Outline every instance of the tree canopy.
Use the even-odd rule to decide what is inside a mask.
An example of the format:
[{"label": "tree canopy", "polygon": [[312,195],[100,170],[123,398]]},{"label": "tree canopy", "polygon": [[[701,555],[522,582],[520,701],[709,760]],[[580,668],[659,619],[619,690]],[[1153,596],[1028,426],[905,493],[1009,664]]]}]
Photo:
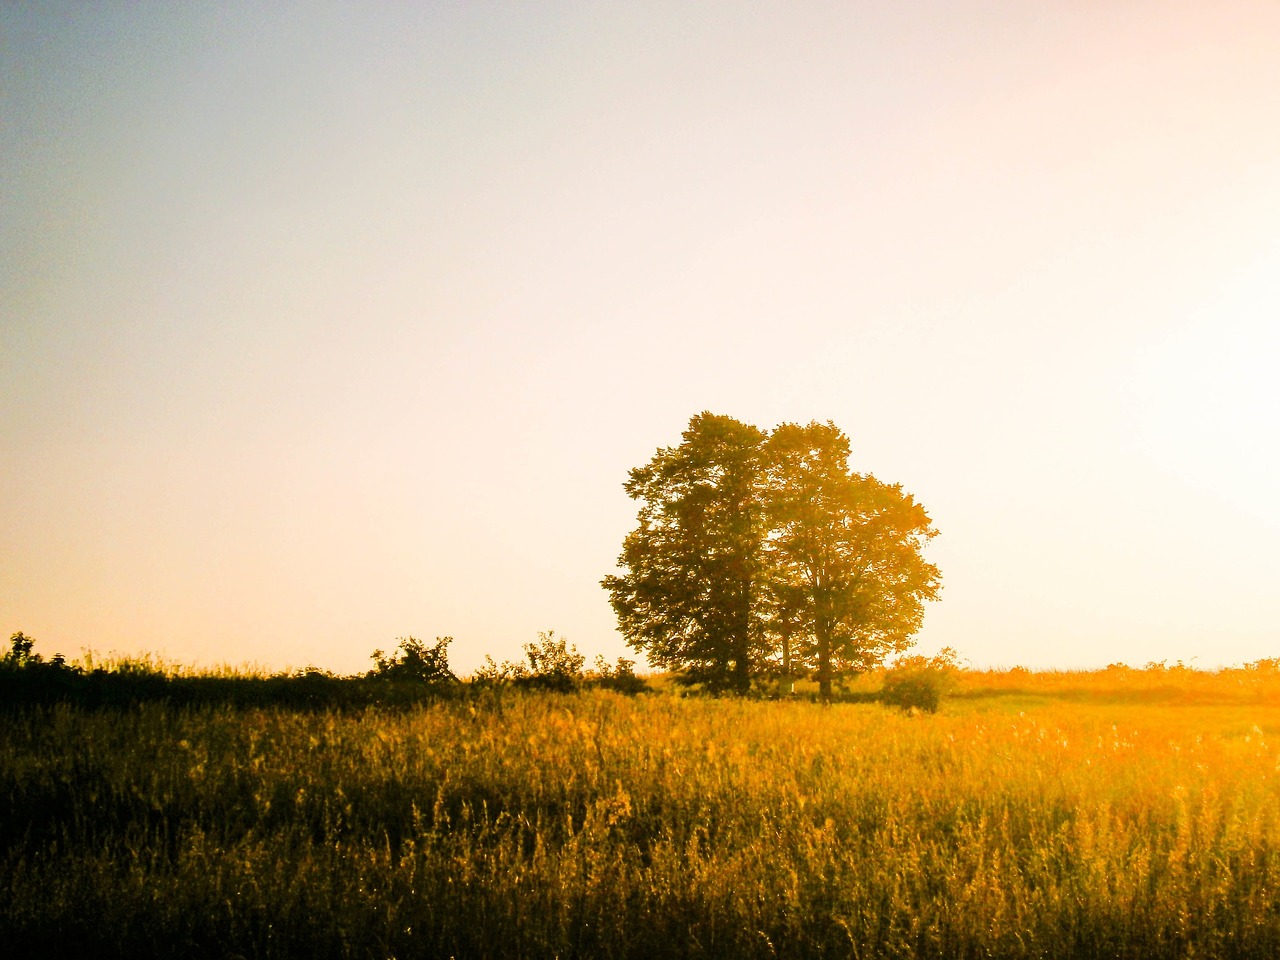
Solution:
[{"label": "tree canopy", "polygon": [[923,507],[899,487],[849,469],[850,440],[833,423],[783,424],[769,433],[725,416],[705,412],[692,418],[679,446],[659,449],[649,463],[632,470],[624,489],[640,503],[637,527],[625,538],[619,562],[622,572],[603,579],[627,642],[657,666],[679,671],[684,679],[744,691],[756,676],[816,674],[822,695],[829,696],[836,677],[866,669],[907,648],[923,620],[924,602],[937,597],[941,573],[923,557],[923,546],[937,533]]},{"label": "tree canopy", "polygon": [[620,563],[627,573],[603,579],[625,636],[634,649],[643,650],[653,665],[682,670],[688,677],[717,686],[747,690],[764,635],[760,616],[766,522],[763,458],[764,432],[725,416],[704,413],[692,418],[679,446],[659,449],[648,464],[631,470],[625,491],[641,503],[637,527],[624,541]]}]

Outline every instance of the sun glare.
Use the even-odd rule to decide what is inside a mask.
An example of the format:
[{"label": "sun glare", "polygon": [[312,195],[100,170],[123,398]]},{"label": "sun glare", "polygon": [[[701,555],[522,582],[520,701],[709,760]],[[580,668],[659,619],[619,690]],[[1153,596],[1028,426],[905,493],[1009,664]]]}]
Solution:
[{"label": "sun glare", "polygon": [[1220,295],[1202,304],[1186,324],[1159,343],[1141,359],[1136,380],[1144,446],[1147,454],[1162,468],[1280,528],[1280,443],[1280,250],[1262,258],[1224,284]]}]

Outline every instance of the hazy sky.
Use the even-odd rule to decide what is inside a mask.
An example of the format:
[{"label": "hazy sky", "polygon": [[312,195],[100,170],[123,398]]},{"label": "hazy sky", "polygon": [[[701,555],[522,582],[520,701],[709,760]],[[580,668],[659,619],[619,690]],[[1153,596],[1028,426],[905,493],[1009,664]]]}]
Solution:
[{"label": "hazy sky", "polygon": [[35,635],[42,650],[150,651],[184,662],[367,668],[369,651],[402,635],[453,635],[456,668],[508,657],[550,627],[590,654],[625,652],[602,588],[636,512],[621,483],[704,408],[758,424],[831,419],[852,437],[855,467],[914,492],[942,532],[929,550],[946,584],[920,639],[925,652],[950,644],[975,664],[1074,667],[1180,658],[1204,667],[1280,655],[1280,3],[1270,1],[642,3],[3,4],[0,23],[0,630]]}]

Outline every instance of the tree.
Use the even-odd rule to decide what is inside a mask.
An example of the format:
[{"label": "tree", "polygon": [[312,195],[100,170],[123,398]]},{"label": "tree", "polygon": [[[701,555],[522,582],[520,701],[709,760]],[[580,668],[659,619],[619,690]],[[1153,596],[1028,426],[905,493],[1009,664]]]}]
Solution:
[{"label": "tree", "polygon": [[[940,572],[922,557],[922,548],[936,533],[924,508],[898,486],[883,483],[872,476],[854,473],[849,469],[850,441],[833,423],[783,424],[775,429],[767,442],[769,545],[791,611],[802,611],[822,697],[829,697],[835,672],[866,669],[905,649],[923,621],[923,603],[936,597],[940,587]],[[795,601],[796,590],[803,594],[803,604]]]},{"label": "tree", "polygon": [[744,692],[763,670],[780,671],[786,680],[811,670],[817,674],[821,696],[830,696],[837,675],[869,669],[908,647],[923,620],[924,604],[940,591],[940,571],[923,557],[923,547],[937,533],[923,507],[899,487],[849,469],[850,441],[833,423],[783,424],[769,434],[730,418],[704,412],[692,418],[679,446],[659,449],[647,465],[632,470],[624,489],[641,504],[637,526],[624,541],[619,565],[624,572],[603,579],[627,642],[657,666],[682,671],[683,679]]},{"label": "tree", "polygon": [[742,691],[749,689],[753,666],[766,647],[764,542],[767,535],[763,462],[764,432],[731,418],[704,412],[692,418],[679,446],[660,448],[648,464],[630,471],[625,491],[640,504],[637,528],[625,538],[619,564],[625,572],[602,579],[622,630],[632,648],[644,652],[652,665],[681,670],[686,680]]},{"label": "tree", "polygon": [[784,577],[785,569],[773,566],[774,575],[768,583],[770,603],[768,617],[769,634],[775,639],[771,664],[781,676],[784,692],[794,692],[794,679],[804,675],[806,665],[812,658],[812,641],[809,591],[804,583]]}]

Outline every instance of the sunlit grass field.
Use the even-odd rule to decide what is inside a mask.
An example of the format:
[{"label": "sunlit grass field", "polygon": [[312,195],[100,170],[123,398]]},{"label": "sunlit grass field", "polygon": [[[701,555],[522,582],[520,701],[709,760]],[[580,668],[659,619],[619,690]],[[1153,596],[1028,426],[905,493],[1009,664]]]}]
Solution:
[{"label": "sunlit grass field", "polygon": [[29,708],[4,714],[0,737],[0,925],[7,956],[247,957],[1280,957],[1280,682],[1255,670],[1209,673],[1175,669],[1079,674],[964,672],[939,713],[913,715],[875,704],[684,698],[666,692],[630,698],[599,690],[574,695],[495,690],[419,706],[337,711],[142,704],[129,709]]}]

